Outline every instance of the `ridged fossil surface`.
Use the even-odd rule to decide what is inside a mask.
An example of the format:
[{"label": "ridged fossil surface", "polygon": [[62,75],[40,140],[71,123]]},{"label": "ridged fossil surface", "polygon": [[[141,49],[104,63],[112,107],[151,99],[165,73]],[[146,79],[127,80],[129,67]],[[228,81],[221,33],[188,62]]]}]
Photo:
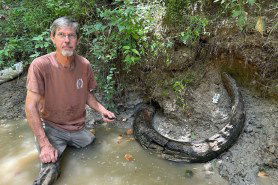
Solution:
[{"label": "ridged fossil surface", "polygon": [[156,112],[155,107],[151,105],[143,104],[138,105],[135,115],[134,124],[133,123],[135,139],[145,148],[155,153],[165,159],[173,161],[198,162],[206,162],[211,160],[215,158],[222,153],[230,148],[235,142],[238,138],[243,129],[245,120],[245,116],[244,103],[239,89],[235,81],[232,77],[225,73],[221,75],[224,86],[231,100],[232,108],[230,114],[230,122],[226,125],[216,134],[206,139],[197,141],[187,142],[178,141],[167,138],[163,136],[159,133],[153,128],[153,118]]}]

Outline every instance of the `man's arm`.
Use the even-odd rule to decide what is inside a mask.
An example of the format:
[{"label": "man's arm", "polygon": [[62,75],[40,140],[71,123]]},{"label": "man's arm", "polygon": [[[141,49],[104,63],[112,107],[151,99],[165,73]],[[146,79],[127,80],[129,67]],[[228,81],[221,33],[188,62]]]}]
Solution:
[{"label": "man's arm", "polygon": [[58,157],[58,152],[50,143],[48,139],[42,126],[42,123],[39,114],[39,103],[42,97],[37,93],[28,90],[27,93],[26,101],[26,105],[25,109],[28,122],[30,126],[33,131],[41,150],[40,155],[40,159],[43,163],[56,162]]},{"label": "man's arm", "polygon": [[109,111],[101,104],[100,104],[92,93],[88,92],[87,102],[86,103],[87,105],[101,114],[102,114],[103,120],[103,121],[108,122],[112,122],[115,118],[115,117],[114,113]]}]

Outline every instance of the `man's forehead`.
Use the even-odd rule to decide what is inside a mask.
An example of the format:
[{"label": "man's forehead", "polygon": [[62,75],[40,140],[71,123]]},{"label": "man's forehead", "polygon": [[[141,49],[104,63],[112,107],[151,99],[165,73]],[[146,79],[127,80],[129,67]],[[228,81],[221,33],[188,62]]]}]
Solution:
[{"label": "man's forehead", "polygon": [[76,29],[73,27],[60,27],[56,29],[56,32],[60,32],[64,33],[66,32],[69,33],[67,32],[76,33]]}]

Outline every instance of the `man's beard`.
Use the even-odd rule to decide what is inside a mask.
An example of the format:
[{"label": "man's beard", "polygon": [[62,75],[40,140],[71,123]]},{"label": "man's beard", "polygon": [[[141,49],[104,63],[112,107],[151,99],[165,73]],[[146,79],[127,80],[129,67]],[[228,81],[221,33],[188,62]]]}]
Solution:
[{"label": "man's beard", "polygon": [[69,57],[73,55],[74,53],[74,51],[70,50],[62,50],[62,55],[66,57]]}]

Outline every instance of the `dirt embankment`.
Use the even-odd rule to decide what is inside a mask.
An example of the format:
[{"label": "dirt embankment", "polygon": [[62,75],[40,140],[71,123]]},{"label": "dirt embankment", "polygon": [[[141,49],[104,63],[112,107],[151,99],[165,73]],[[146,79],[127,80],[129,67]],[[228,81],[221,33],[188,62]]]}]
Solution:
[{"label": "dirt embankment", "polygon": [[23,75],[9,82],[0,85],[0,95],[1,93],[0,100],[0,119],[21,119],[25,117],[25,111],[24,109],[26,93],[26,74],[23,74]]}]

